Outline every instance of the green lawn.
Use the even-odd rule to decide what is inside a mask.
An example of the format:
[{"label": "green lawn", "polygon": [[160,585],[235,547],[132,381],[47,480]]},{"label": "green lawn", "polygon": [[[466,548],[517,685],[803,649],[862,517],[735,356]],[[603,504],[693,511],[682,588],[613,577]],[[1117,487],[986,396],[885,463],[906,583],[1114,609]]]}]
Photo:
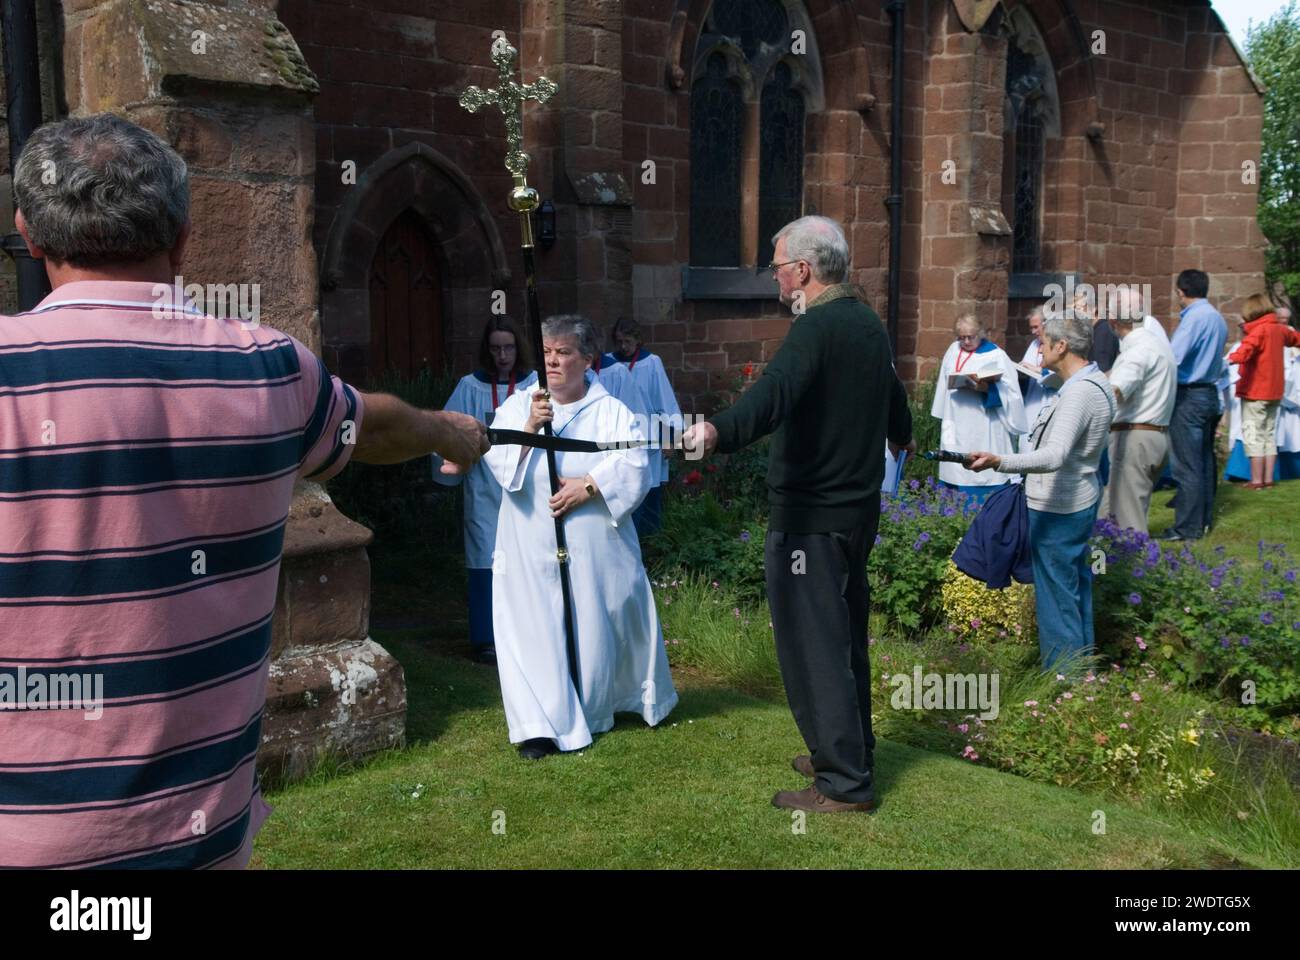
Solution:
[{"label": "green lawn", "polygon": [[[1251,860],[1140,809],[982,768],[954,758],[882,741],[877,749],[880,809],[873,815],[808,815],[805,833],[796,833],[794,817],[769,805],[772,792],[804,784],[787,763],[803,746],[786,707],[680,674],[681,702],[668,722],[654,730],[629,717],[587,750],[531,763],[520,760],[508,744],[495,671],[430,651],[413,631],[378,638],[405,664],[410,701],[408,746],[353,769],[324,768],[312,779],[268,796],[276,810],[259,835],[253,866],[269,868],[596,867],[1146,868],[1234,866]],[[1094,810],[1105,813],[1105,835],[1093,833]]]}]

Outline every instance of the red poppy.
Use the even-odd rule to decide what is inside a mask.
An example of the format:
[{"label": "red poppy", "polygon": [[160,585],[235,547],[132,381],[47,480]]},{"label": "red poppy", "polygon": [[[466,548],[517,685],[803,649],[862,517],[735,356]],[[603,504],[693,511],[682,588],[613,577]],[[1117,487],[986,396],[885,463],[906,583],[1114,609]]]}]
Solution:
[{"label": "red poppy", "polygon": [[701,483],[703,479],[703,476],[699,470],[693,470],[683,476],[682,481],[684,485],[693,485]]},{"label": "red poppy", "polygon": [[744,376],[748,378],[752,375],[753,371],[753,363],[751,362],[745,365],[743,372]]}]

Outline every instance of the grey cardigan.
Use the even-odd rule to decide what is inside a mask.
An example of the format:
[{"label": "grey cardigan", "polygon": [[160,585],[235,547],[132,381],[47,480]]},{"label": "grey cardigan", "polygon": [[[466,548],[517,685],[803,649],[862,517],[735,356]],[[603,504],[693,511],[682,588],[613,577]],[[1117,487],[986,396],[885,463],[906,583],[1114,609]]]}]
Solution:
[{"label": "grey cardigan", "polygon": [[1116,407],[1113,390],[1107,377],[1098,370],[1065,384],[1054,404],[1045,404],[1028,439],[1036,448],[1023,453],[1002,455],[997,470],[1003,473],[1026,473],[1026,498],[1030,509],[1060,514],[1074,513],[1092,506],[1102,496],[1097,466],[1106,447]]}]

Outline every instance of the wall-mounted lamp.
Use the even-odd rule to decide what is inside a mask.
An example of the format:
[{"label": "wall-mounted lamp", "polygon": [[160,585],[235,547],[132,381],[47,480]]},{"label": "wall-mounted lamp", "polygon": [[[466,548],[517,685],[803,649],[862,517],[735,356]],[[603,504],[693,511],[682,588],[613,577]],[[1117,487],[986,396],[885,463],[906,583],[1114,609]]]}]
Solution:
[{"label": "wall-mounted lamp", "polygon": [[537,209],[537,226],[538,240],[543,250],[549,250],[557,240],[556,223],[556,210],[554,204],[549,199],[543,201]]}]

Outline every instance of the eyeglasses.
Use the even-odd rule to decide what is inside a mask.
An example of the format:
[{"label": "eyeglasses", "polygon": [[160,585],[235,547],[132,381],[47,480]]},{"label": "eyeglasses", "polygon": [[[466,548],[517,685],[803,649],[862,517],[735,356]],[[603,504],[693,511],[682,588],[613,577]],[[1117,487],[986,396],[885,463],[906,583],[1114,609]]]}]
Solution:
[{"label": "eyeglasses", "polygon": [[497,354],[504,354],[516,352],[516,346],[512,344],[508,345],[489,345],[488,349],[490,353]]},{"label": "eyeglasses", "polygon": [[775,278],[780,267],[794,263],[805,262],[799,259],[788,261],[780,263],[769,263],[766,270],[769,270]]}]

